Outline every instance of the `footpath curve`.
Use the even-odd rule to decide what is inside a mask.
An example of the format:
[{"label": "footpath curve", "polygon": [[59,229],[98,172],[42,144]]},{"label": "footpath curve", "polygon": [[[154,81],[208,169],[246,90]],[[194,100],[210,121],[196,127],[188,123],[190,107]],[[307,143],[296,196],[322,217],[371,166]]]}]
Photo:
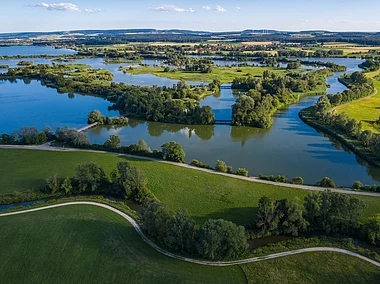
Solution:
[{"label": "footpath curve", "polygon": [[172,165],[204,172],[212,174],[219,175],[241,180],[258,183],[278,186],[288,188],[292,188],[305,190],[312,191],[320,191],[322,192],[328,189],[333,192],[343,193],[353,195],[376,197],[380,197],[380,193],[358,191],[354,191],[346,189],[340,189],[326,188],[314,186],[302,185],[291,184],[274,182],[270,181],[262,180],[257,177],[247,177],[224,173],[218,172],[212,170],[201,168],[195,167],[188,164],[183,164],[152,158],[119,153],[102,151],[90,150],[74,148],[61,148],[53,147],[48,144],[35,146],[19,145],[0,145],[0,149],[13,149],[36,150],[45,151],[68,152],[79,152],[100,153],[125,157],[143,160],[153,161]]},{"label": "footpath curve", "polygon": [[100,203],[83,201],[78,201],[52,205],[43,207],[14,212],[0,214],[0,217],[12,216],[17,215],[34,212],[67,206],[82,205],[88,205],[100,207],[110,210],[121,216],[129,222],[130,222],[136,231],[142,238],[145,242],[157,251],[171,258],[196,264],[211,266],[228,266],[251,263],[272,259],[309,252],[334,252],[349,255],[366,261],[380,268],[380,263],[359,254],[347,250],[329,247],[322,247],[308,248],[285,252],[273,254],[265,256],[251,258],[233,261],[218,262],[193,259],[171,253],[161,248],[155,244],[144,234],[136,221],[128,215],[121,211],[108,205]]}]

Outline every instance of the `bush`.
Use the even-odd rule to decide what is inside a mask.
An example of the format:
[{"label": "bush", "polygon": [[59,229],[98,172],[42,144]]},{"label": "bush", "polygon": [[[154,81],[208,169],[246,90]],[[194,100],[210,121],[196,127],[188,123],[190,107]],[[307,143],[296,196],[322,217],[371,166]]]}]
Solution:
[{"label": "bush", "polygon": [[175,142],[167,142],[160,147],[162,147],[163,159],[166,160],[180,163],[184,163],[185,161],[185,154],[181,145]]},{"label": "bush", "polygon": [[233,174],[233,170],[232,166],[228,166],[227,169],[227,173],[232,174]]},{"label": "bush", "polygon": [[336,186],[333,180],[327,177],[326,177],[321,180],[321,181],[316,184],[316,186],[330,188],[336,188]]},{"label": "bush", "polygon": [[292,182],[293,184],[302,185],[304,184],[304,181],[302,177],[294,177],[292,180]]},{"label": "bush", "polygon": [[237,175],[248,177],[249,175],[248,169],[247,171],[245,168],[238,168],[236,172],[236,176]]},{"label": "bush", "polygon": [[227,167],[225,162],[220,160],[218,160],[215,168],[217,170],[215,171],[226,173],[227,171]]},{"label": "bush", "polygon": [[203,168],[213,170],[213,168],[207,164],[203,164],[203,163],[199,161],[194,159],[190,164],[191,165],[199,168]]},{"label": "bush", "polygon": [[359,190],[363,187],[363,184],[359,181],[355,181],[352,186],[352,189]]}]

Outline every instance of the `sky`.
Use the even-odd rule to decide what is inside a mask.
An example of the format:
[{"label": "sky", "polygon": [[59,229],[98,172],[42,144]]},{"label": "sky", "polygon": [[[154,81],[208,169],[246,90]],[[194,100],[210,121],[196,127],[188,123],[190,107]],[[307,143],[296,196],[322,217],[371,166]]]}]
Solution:
[{"label": "sky", "polygon": [[52,0],[0,0],[0,32],[47,31],[55,31],[83,29],[122,29],[143,28],[166,29],[185,29],[207,31],[238,31],[248,29],[270,29],[290,31],[311,30],[350,31],[380,31],[380,9],[379,0],[367,0],[363,1],[353,0],[256,0],[195,0],[189,1],[167,0],[132,0],[62,0],[63,2]]}]

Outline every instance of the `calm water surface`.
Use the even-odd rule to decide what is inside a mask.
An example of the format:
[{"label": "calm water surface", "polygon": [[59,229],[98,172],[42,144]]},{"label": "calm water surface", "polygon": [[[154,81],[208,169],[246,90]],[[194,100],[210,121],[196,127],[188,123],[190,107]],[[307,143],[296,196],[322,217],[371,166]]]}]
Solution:
[{"label": "calm water surface", "polygon": [[[248,169],[251,175],[266,174],[284,174],[289,177],[302,176],[307,183],[314,183],[325,176],[330,176],[340,185],[351,185],[354,180],[361,180],[366,183],[373,183],[380,180],[380,169],[369,166],[337,143],[304,124],[298,117],[298,111],[315,103],[317,97],[302,98],[301,102],[277,113],[272,129],[264,130],[246,127],[216,126],[200,126],[178,125],[140,121],[131,119],[128,127],[116,128],[95,128],[87,133],[92,143],[103,143],[112,134],[120,135],[123,145],[129,145],[143,139],[153,148],[159,148],[164,142],[175,141],[182,144],[187,155],[186,160],[198,159],[213,166],[217,159],[222,159],[235,168],[244,167]],[[57,94],[56,90],[43,87],[38,81],[26,82],[18,80],[14,83],[0,81],[0,133],[10,132],[23,126],[36,126],[41,128],[47,124],[54,128],[60,126],[80,127],[86,124],[86,116],[89,111],[96,109],[107,115],[116,115],[106,110],[110,103],[100,98],[77,95],[73,98],[63,95]],[[116,69],[120,66],[128,66],[128,64],[103,64],[101,59],[85,59],[77,62],[89,64],[95,68],[106,68],[115,74],[115,81],[138,85],[148,85],[171,86],[178,81],[147,75],[126,75]],[[231,89],[223,89],[219,97],[209,97],[202,101],[202,105],[209,105],[214,109],[217,119],[231,119],[231,107],[235,100]],[[357,66],[361,61],[353,59],[326,59],[349,67],[347,73],[359,70]],[[327,80],[331,87],[329,93],[341,92],[346,88],[336,80],[340,74],[336,74]],[[158,64],[154,60],[145,64]]]}]

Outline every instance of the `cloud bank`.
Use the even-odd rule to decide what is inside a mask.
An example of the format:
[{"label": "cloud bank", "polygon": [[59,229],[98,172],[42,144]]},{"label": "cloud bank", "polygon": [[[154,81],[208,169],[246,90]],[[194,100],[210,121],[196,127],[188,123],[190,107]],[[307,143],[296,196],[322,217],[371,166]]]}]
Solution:
[{"label": "cloud bank", "polygon": [[43,8],[49,11],[53,11],[70,12],[78,12],[93,13],[102,12],[102,10],[98,8],[88,9],[89,8],[83,9],[72,3],[54,3],[50,4],[43,2],[32,5],[28,6],[34,8]]},{"label": "cloud bank", "polygon": [[174,5],[161,5],[157,6],[153,6],[148,9],[159,12],[176,12],[181,13],[188,12],[192,13],[196,12],[194,9],[190,8],[185,8]]}]

